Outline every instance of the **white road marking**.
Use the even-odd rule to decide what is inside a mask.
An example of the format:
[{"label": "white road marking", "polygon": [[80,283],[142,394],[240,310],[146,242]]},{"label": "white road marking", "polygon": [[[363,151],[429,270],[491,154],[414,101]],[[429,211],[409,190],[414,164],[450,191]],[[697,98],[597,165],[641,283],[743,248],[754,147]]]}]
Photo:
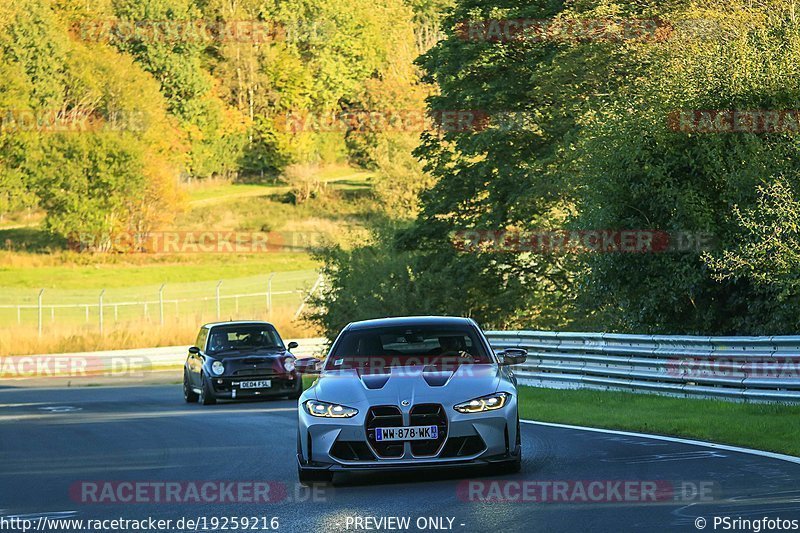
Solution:
[{"label": "white road marking", "polygon": [[720,450],[749,454],[789,462],[796,464],[800,464],[800,457],[728,445],[699,441],[690,439],[623,431],[579,426],[536,421],[530,420],[520,420],[521,423],[544,426],[609,434],[651,439],[704,447]]},{"label": "white road marking", "polygon": [[40,407],[39,410],[48,412],[59,413],[81,411],[83,408],[72,406],[49,406],[47,407]]},{"label": "white road marking", "polygon": [[35,521],[41,518],[50,518],[54,519],[63,518],[68,518],[76,515],[78,511],[53,511],[51,512],[24,514],[20,514],[4,516],[3,518],[10,519],[16,518],[22,520],[28,520]]},{"label": "white road marking", "polygon": [[685,452],[658,454],[650,455],[632,456],[609,459],[601,459],[605,462],[632,464],[640,464],[662,462],[692,460],[697,459],[726,458],[728,456],[717,451],[690,451]]}]

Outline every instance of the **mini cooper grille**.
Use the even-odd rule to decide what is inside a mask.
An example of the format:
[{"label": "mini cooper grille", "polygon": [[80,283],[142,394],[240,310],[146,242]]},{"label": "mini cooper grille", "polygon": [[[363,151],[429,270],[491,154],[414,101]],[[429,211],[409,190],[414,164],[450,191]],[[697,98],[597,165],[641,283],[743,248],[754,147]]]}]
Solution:
[{"label": "mini cooper grille", "polygon": [[476,435],[475,436],[457,437],[450,438],[441,452],[440,457],[462,457],[474,455],[482,452],[485,448],[485,444],[480,436]]},{"label": "mini cooper grille", "polygon": [[336,441],[331,450],[331,455],[338,459],[348,461],[370,461],[375,460],[375,456],[370,450],[367,444],[362,441]]},{"label": "mini cooper grille", "polygon": [[270,368],[266,368],[244,369],[238,370],[233,373],[234,376],[264,376],[268,377],[276,374],[271,366]]},{"label": "mini cooper grille", "polygon": [[397,407],[391,406],[377,406],[369,409],[366,419],[366,432],[369,443],[378,455],[385,458],[396,458],[402,456],[404,448],[404,443],[399,441],[393,442],[377,442],[375,439],[375,427],[399,427],[403,426],[403,420],[401,412]]},{"label": "mini cooper grille", "polygon": [[413,407],[410,413],[410,426],[429,426],[434,425],[438,426],[438,439],[411,441],[411,450],[414,456],[431,456],[436,454],[447,437],[448,423],[444,408],[438,404],[421,404]]}]

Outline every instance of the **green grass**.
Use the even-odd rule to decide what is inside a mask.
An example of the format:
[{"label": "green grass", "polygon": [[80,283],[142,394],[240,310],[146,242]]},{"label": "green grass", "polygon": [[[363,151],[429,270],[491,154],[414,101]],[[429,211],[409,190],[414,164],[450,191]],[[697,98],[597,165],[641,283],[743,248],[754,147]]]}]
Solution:
[{"label": "green grass", "polygon": [[274,185],[248,184],[221,184],[221,185],[199,188],[190,192],[189,197],[190,202],[200,202],[208,200],[225,200],[234,197],[238,197],[255,196],[269,194],[278,186]]},{"label": "green grass", "polygon": [[582,390],[559,390],[525,387],[519,387],[520,414],[522,418],[542,421],[683,437],[800,456],[800,406],[772,404],[747,404],[712,400],[675,398],[644,394]]},{"label": "green grass", "polygon": [[[244,199],[289,193],[289,187],[282,182],[276,181],[271,183],[261,184],[248,184],[226,183],[197,187],[189,191],[189,201],[191,206],[196,207],[206,206],[225,202],[236,199]],[[375,173],[349,167],[334,166],[334,167],[320,169],[318,178],[331,189],[340,191],[369,189],[371,180]]]},{"label": "green grass", "polygon": [[262,254],[189,254],[167,257],[150,256],[120,257],[117,262],[100,262],[87,264],[51,265],[31,267],[27,265],[0,267],[0,285],[3,289],[0,300],[12,299],[20,293],[28,294],[32,290],[43,288],[55,288],[67,290],[93,290],[175,283],[185,283],[267,275],[271,272],[283,272],[315,269],[319,265],[304,253],[266,253]]}]

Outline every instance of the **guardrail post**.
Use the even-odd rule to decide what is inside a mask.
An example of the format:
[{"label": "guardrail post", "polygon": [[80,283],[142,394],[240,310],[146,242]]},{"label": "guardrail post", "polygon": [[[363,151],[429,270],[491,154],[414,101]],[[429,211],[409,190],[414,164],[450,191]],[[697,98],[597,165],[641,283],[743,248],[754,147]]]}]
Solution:
[{"label": "guardrail post", "polygon": [[220,295],[220,287],[223,282],[221,279],[217,284],[216,287],[216,312],[217,320],[219,320],[221,316]]},{"label": "guardrail post", "polygon": [[42,300],[43,294],[45,289],[41,289],[38,295],[38,336],[41,337],[42,335]]},{"label": "guardrail post", "polygon": [[275,274],[271,273],[268,279],[267,303],[267,308],[268,320],[272,322],[272,280]]}]

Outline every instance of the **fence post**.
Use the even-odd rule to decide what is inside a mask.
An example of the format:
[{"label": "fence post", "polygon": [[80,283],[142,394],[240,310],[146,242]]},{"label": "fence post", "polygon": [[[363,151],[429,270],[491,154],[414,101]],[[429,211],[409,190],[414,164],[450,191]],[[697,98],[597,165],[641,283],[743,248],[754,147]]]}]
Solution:
[{"label": "fence post", "polygon": [[322,282],[324,277],[320,274],[317,279],[315,283],[307,295],[303,300],[301,304],[294,315],[294,319],[296,319],[300,316],[306,305],[308,300],[316,291],[319,286]]},{"label": "fence post", "polygon": [[103,312],[103,301],[104,297],[105,289],[102,289],[99,296],[98,310],[99,312],[99,328],[101,337],[104,333]]},{"label": "fence post", "polygon": [[42,335],[42,300],[43,294],[45,289],[41,289],[38,296],[38,336],[41,337]]},{"label": "fence post", "polygon": [[21,306],[17,306],[17,314],[18,324],[21,324]]},{"label": "fence post", "polygon": [[165,284],[162,284],[159,289],[159,295],[160,317],[160,325],[164,327],[164,307],[163,292]]},{"label": "fence post", "polygon": [[267,305],[268,320],[272,322],[272,280],[275,274],[271,273],[268,279]]},{"label": "fence post", "polygon": [[217,320],[219,320],[221,315],[220,298],[220,287],[222,283],[222,279],[217,283],[216,288],[216,310]]}]

